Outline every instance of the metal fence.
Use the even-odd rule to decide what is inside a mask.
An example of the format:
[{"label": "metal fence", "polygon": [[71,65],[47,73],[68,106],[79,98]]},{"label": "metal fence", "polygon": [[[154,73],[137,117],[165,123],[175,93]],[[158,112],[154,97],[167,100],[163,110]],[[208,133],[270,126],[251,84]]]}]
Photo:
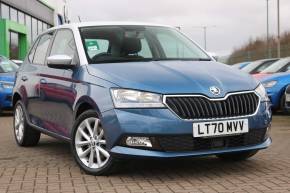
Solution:
[{"label": "metal fence", "polygon": [[[228,64],[233,64],[246,61],[253,61],[261,59],[270,58],[277,58],[278,54],[277,53],[277,47],[269,47],[269,49],[265,48],[256,50],[241,52],[237,54],[233,54],[229,56],[225,62]],[[286,57],[290,56],[290,44],[286,45],[281,45],[281,57]]]}]

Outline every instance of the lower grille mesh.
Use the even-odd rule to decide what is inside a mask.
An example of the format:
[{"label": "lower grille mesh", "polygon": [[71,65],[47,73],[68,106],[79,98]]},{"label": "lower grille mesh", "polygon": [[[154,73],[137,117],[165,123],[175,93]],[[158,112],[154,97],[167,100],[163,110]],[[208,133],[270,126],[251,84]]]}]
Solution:
[{"label": "lower grille mesh", "polygon": [[248,133],[244,134],[235,136],[229,136],[214,138],[194,138],[190,135],[176,136],[167,136],[155,137],[156,142],[159,143],[160,150],[165,151],[189,151],[208,150],[228,148],[245,146],[258,144],[263,142],[266,133],[266,129],[253,129]]}]

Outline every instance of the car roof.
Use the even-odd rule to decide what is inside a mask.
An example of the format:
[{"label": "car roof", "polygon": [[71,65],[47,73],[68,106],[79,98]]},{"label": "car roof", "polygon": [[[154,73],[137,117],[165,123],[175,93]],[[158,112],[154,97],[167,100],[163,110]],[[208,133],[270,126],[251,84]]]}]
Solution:
[{"label": "car roof", "polygon": [[52,30],[64,28],[75,28],[86,27],[103,26],[139,26],[148,26],[165,27],[174,28],[173,26],[160,24],[151,23],[141,22],[127,22],[111,21],[107,22],[103,21],[104,22],[84,22],[74,23],[66,24],[58,26],[49,29]]},{"label": "car roof", "polygon": [[258,62],[256,61],[265,62],[275,60],[279,60],[279,58],[270,58],[266,59],[262,59],[254,61],[252,62]]}]

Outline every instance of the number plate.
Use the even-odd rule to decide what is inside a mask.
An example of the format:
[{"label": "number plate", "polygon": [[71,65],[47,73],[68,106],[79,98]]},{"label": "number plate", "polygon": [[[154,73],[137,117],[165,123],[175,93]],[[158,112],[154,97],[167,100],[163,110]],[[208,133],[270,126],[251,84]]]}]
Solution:
[{"label": "number plate", "polygon": [[209,137],[216,136],[231,135],[235,134],[246,133],[249,131],[248,120],[249,119],[240,119],[238,120],[216,121],[217,122],[208,122],[194,123],[193,126],[193,137]]}]

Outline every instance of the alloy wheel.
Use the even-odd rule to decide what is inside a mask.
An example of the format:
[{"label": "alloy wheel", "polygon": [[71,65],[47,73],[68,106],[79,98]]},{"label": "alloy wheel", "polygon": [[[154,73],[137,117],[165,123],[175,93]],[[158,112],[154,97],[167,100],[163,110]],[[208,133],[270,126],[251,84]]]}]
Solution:
[{"label": "alloy wheel", "polygon": [[78,126],[75,137],[75,146],[76,152],[79,158],[83,164],[89,168],[93,169],[97,169],[101,168],[106,165],[106,164],[109,160],[110,156],[109,152],[106,149],[106,141],[103,128],[101,127],[99,119],[90,117],[86,119]]},{"label": "alloy wheel", "polygon": [[18,105],[15,110],[14,119],[14,128],[17,141],[20,142],[22,141],[24,134],[24,113],[22,107],[19,105]]}]

